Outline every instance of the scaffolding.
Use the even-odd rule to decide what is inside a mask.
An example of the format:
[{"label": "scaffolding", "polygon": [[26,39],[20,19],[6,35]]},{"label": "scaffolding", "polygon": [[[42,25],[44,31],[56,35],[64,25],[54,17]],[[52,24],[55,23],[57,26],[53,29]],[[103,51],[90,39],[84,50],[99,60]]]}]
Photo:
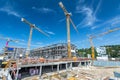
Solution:
[{"label": "scaffolding", "polygon": [[[57,43],[59,44],[54,44],[44,47],[42,47],[31,50],[31,55],[34,56],[32,55],[37,56],[49,59],[58,59],[62,58],[67,57],[67,43]],[[73,52],[73,55],[77,54],[76,53],[76,52],[77,47],[73,44],[71,44],[71,50],[74,50],[75,52]]]}]

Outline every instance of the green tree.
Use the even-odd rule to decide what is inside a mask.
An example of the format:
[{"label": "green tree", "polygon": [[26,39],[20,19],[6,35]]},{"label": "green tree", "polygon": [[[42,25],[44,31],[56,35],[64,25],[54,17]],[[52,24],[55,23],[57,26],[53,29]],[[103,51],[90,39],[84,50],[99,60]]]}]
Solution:
[{"label": "green tree", "polygon": [[[84,55],[84,57],[88,57],[87,56],[89,53],[91,56],[92,50],[91,52],[91,48],[83,48],[78,50],[78,54],[82,56]],[[97,53],[95,49],[95,58],[97,55]]]}]

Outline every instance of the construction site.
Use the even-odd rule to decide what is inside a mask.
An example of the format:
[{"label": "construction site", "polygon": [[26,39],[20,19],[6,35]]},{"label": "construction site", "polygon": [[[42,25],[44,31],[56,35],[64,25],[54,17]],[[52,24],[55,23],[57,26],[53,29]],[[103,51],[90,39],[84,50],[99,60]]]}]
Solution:
[{"label": "construction site", "polygon": [[[71,18],[72,14],[69,12],[67,10],[61,1],[58,4],[61,9],[62,13],[65,15],[66,25],[67,40],[65,43],[59,42],[61,43],[50,44],[46,46],[44,45],[41,47],[31,49],[32,43],[32,37],[34,37],[33,32],[34,30],[39,32],[41,34],[48,38],[50,38],[50,35],[44,31],[34,24],[28,21],[29,17],[28,19],[23,18],[22,17],[20,23],[21,21],[22,25],[26,25],[30,28],[28,41],[27,46],[26,48],[20,47],[10,46],[9,43],[20,43],[24,42],[23,40],[7,38],[8,37],[1,37],[0,35],[0,40],[2,40],[6,41],[6,45],[5,45],[3,54],[0,55],[0,80],[120,80],[120,58],[116,58],[108,57],[109,55],[106,54],[105,47],[101,47],[96,49],[98,50],[95,52],[95,45],[93,41],[94,39],[116,32],[120,30],[120,27],[113,28],[100,33],[95,35],[87,35],[87,38],[90,44],[90,53],[92,54],[88,54],[86,58],[83,51],[82,57],[80,54],[78,49],[76,45],[71,42],[71,32],[72,26],[77,34],[83,34],[79,32],[76,26]],[[44,10],[53,12],[55,11],[49,10],[44,8]],[[96,57],[96,52],[99,54]],[[34,7],[32,7],[32,9],[37,9]]]}]

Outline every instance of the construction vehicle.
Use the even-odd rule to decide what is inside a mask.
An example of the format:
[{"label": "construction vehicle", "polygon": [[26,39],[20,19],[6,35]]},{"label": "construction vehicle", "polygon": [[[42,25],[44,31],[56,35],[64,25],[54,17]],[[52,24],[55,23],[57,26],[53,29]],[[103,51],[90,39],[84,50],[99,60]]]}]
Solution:
[{"label": "construction vehicle", "polygon": [[120,30],[120,28],[115,28],[111,30],[106,31],[108,32],[104,32],[100,34],[99,34],[96,36],[90,35],[89,38],[90,43],[91,47],[91,53],[92,51],[91,57],[92,55],[92,60],[96,59],[95,58],[95,54],[93,41],[94,38],[100,37],[110,33],[115,31]]},{"label": "construction vehicle", "polygon": [[29,25],[30,27],[30,33],[29,37],[28,44],[26,52],[26,59],[30,53],[30,45],[32,37],[33,28],[37,30],[41,33],[48,37],[49,37],[49,35],[42,31],[42,30],[35,26],[35,24],[33,24],[28,21],[24,18],[21,18],[21,21]]},{"label": "construction vehicle", "polygon": [[67,11],[62,2],[59,2],[59,6],[62,8],[64,13],[66,17],[67,29],[67,41],[68,45],[67,43],[68,47],[68,58],[71,58],[72,54],[71,56],[71,49],[70,36],[70,21],[76,31],[78,32],[78,31],[71,18],[70,17],[72,14]]}]

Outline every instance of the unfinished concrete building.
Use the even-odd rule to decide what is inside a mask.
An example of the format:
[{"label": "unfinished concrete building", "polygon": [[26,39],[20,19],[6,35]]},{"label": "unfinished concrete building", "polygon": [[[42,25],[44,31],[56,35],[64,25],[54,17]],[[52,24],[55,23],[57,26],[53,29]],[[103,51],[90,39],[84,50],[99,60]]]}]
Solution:
[{"label": "unfinished concrete building", "polygon": [[25,56],[26,48],[15,47],[13,46],[9,46],[4,48],[4,52],[7,53],[8,57],[12,59],[15,59],[20,57],[21,54],[23,58]]},{"label": "unfinished concrete building", "polygon": [[[54,44],[44,47],[42,47],[31,50],[31,54],[32,56],[43,57],[49,59],[58,59],[62,58],[67,57],[67,43],[57,43],[59,44]],[[71,44],[71,50],[72,56],[76,56],[76,51],[77,47],[73,44]]]}]

